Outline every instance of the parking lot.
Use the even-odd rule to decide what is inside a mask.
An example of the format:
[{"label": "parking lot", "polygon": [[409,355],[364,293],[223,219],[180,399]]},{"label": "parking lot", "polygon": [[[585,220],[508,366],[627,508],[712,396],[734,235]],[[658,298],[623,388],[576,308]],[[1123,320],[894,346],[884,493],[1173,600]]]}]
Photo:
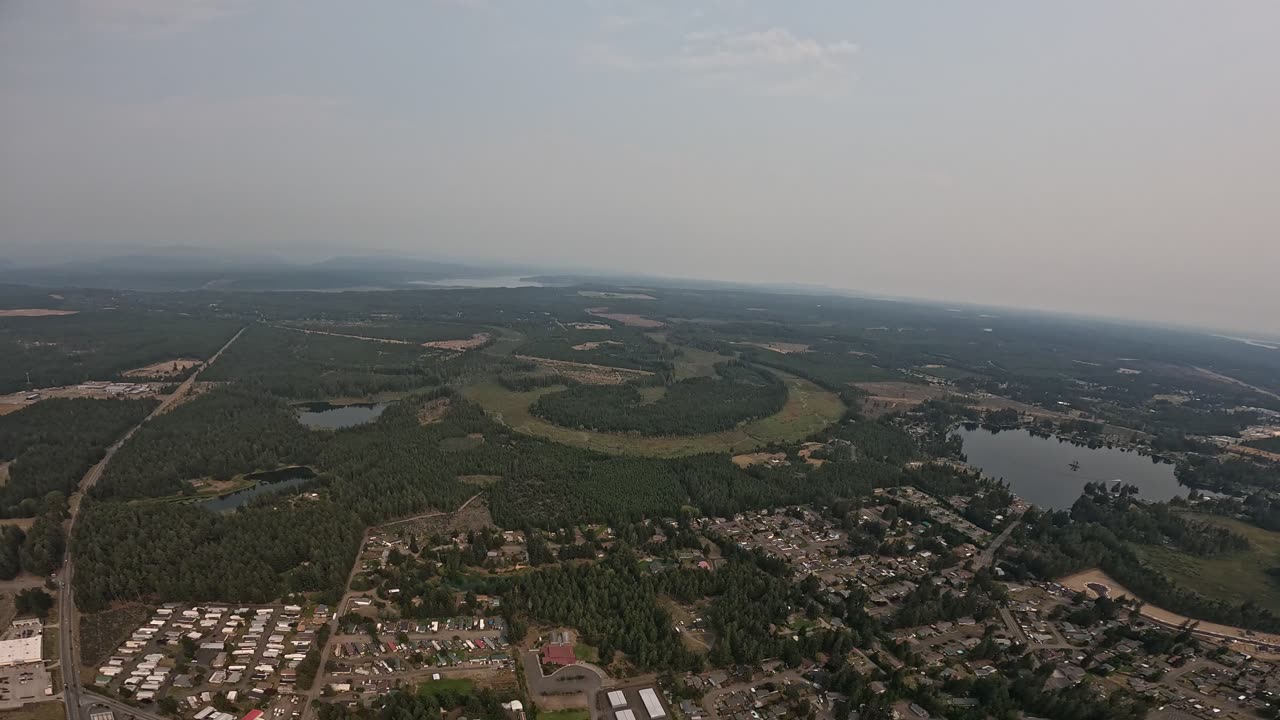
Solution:
[{"label": "parking lot", "polygon": [[30,663],[0,668],[0,708],[13,708],[25,703],[47,699],[45,692],[52,680],[42,663]]}]

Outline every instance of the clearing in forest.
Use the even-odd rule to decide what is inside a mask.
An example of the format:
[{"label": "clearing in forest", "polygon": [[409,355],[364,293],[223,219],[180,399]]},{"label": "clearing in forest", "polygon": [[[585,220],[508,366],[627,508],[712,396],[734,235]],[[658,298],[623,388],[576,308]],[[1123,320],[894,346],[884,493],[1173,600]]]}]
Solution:
[{"label": "clearing in forest", "polygon": [[437,423],[441,421],[450,407],[450,398],[446,397],[431,400],[423,404],[419,410],[417,416],[420,424],[425,425]]},{"label": "clearing in forest", "polygon": [[749,343],[755,346],[782,354],[802,353],[809,352],[811,345],[803,343],[777,342],[768,342],[766,343]]},{"label": "clearing in forest", "polygon": [[572,346],[572,349],[582,351],[593,350],[605,345],[624,345],[621,342],[612,340],[606,340],[604,341],[595,341],[587,342]]},{"label": "clearing in forest", "polygon": [[9,462],[0,462],[0,487],[7,485],[9,478]]},{"label": "clearing in forest", "polygon": [[778,453],[758,452],[756,453],[740,454],[732,457],[732,462],[740,468],[746,468],[753,465],[766,464],[777,462],[785,462],[787,457],[785,453]]},{"label": "clearing in forest", "polygon": [[510,391],[491,379],[477,381],[462,389],[465,395],[482,406],[497,419],[518,432],[570,445],[613,454],[631,454],[662,457],[674,457],[710,452],[747,453],[772,442],[795,442],[839,420],[846,410],[839,397],[804,379],[774,371],[785,383],[788,390],[787,402],[778,413],[725,431],[693,435],[652,437],[635,434],[586,431],[563,427],[533,416],[530,411],[530,405],[544,394],[560,391],[558,387],[542,388],[525,392]]},{"label": "clearing in forest", "polygon": [[586,312],[594,316],[616,321],[628,326],[644,328],[655,328],[664,327],[666,324],[661,321],[645,317],[637,314],[623,313],[609,313],[607,307],[590,308]]},{"label": "clearing in forest", "polygon": [[180,358],[171,360],[154,363],[150,365],[129,370],[122,373],[126,377],[166,377],[179,375],[200,364],[202,360],[187,358]]},{"label": "clearing in forest", "polygon": [[14,309],[0,310],[0,317],[30,317],[61,316],[77,314],[79,311],[36,308],[27,308],[25,309]]},{"label": "clearing in forest", "polygon": [[535,363],[553,371],[557,374],[580,383],[598,385],[615,385],[653,374],[648,371],[558,360],[525,355],[514,355],[518,359]]},{"label": "clearing in forest", "polygon": [[476,333],[470,339],[430,341],[421,344],[424,346],[433,348],[462,352],[480,347],[489,342],[492,337],[489,333]]},{"label": "clearing in forest", "polygon": [[581,322],[571,322],[566,324],[567,327],[577,330],[596,331],[607,331],[612,330],[612,326],[603,323]]}]

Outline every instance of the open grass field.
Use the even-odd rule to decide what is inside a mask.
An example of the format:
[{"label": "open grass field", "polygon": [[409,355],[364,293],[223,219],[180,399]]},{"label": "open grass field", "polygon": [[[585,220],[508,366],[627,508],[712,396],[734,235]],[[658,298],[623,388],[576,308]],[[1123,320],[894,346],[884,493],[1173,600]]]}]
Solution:
[{"label": "open grass field", "polygon": [[839,420],[846,409],[839,397],[802,378],[777,373],[788,386],[788,399],[782,410],[774,415],[725,431],[698,435],[659,437],[585,431],[562,427],[533,416],[529,411],[529,406],[544,394],[557,391],[558,387],[542,388],[527,392],[516,392],[505,389],[492,379],[479,380],[463,388],[464,394],[516,431],[562,443],[613,454],[632,454],[662,457],[672,457],[709,452],[744,453],[772,442],[789,442],[801,439]]},{"label": "open grass field", "polygon": [[0,720],[64,720],[67,715],[66,708],[61,700],[50,701],[26,705],[18,709],[0,711]]},{"label": "open grass field", "polygon": [[584,709],[566,709],[562,710],[550,710],[546,711],[540,710],[537,714],[537,720],[588,720],[590,716],[589,710]]},{"label": "open grass field", "polygon": [[462,694],[469,694],[474,688],[475,684],[473,680],[462,678],[443,678],[439,680],[429,680],[420,684],[418,690],[420,695],[431,695],[448,692]]},{"label": "open grass field", "polygon": [[1226,528],[1247,538],[1252,546],[1246,551],[1208,558],[1190,556],[1169,548],[1157,546],[1134,546],[1144,560],[1179,585],[1209,597],[1237,603],[1246,597],[1275,613],[1280,613],[1280,578],[1269,575],[1266,571],[1280,566],[1280,533],[1270,532],[1233,519],[1209,515],[1189,514],[1189,517]]}]

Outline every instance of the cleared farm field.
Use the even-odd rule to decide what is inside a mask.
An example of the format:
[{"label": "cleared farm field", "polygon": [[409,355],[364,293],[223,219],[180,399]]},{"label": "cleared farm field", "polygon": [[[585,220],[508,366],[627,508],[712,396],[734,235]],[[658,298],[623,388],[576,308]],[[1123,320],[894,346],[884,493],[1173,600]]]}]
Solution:
[{"label": "cleared farm field", "polygon": [[776,372],[788,387],[788,399],[782,410],[770,416],[726,431],[696,435],[655,437],[616,433],[593,432],[562,427],[533,416],[529,411],[530,405],[543,395],[563,389],[557,386],[525,392],[508,391],[491,378],[479,381],[463,388],[464,394],[481,405],[505,424],[519,432],[566,444],[613,454],[632,454],[662,457],[672,457],[709,452],[745,453],[772,442],[789,442],[801,439],[840,419],[846,408],[837,396],[806,380]]}]

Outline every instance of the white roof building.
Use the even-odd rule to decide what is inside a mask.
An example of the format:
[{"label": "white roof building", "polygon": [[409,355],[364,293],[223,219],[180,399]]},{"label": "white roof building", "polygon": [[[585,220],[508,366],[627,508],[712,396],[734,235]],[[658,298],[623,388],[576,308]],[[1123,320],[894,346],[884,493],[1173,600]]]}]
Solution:
[{"label": "white roof building", "polygon": [[42,637],[39,633],[30,637],[0,641],[0,667],[22,664],[40,662],[42,658]]}]

